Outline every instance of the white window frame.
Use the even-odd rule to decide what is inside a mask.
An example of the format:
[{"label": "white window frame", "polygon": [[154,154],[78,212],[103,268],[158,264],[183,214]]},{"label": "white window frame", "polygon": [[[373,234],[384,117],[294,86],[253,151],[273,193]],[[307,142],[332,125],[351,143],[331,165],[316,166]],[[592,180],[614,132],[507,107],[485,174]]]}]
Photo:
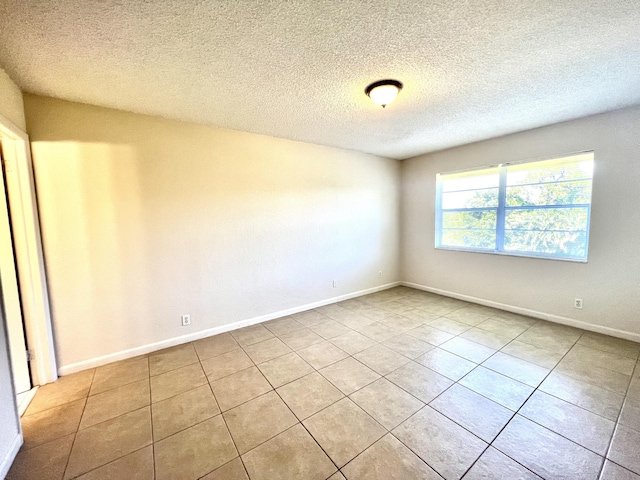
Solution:
[{"label": "white window frame", "polygon": [[[588,204],[555,205],[551,206],[511,207],[506,206],[507,174],[507,167],[522,164],[529,164],[585,154],[592,154],[595,173],[595,153],[591,149],[572,153],[498,164],[487,165],[466,169],[437,173],[436,178],[435,238],[435,249],[458,251],[544,259],[583,263],[588,263],[592,194]],[[499,168],[498,207],[485,207],[473,209],[459,209],[459,211],[487,211],[496,210],[496,248],[485,248],[442,245],[442,176],[452,174],[485,170],[492,168]],[[538,210],[547,208],[587,208],[587,217],[585,249],[586,254],[584,258],[570,257],[563,255],[547,253],[504,251],[504,239],[506,211],[510,209],[521,210]],[[593,189],[594,174],[591,179],[592,193]]]}]

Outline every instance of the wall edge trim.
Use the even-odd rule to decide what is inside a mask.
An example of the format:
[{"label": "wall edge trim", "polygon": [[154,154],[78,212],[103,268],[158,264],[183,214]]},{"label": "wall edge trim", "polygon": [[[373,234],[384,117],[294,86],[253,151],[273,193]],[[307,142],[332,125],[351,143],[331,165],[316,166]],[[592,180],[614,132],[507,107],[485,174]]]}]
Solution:
[{"label": "wall edge trim", "polygon": [[453,298],[503,310],[544,320],[581,329],[612,336],[640,343],[640,334],[594,324],[575,319],[515,306],[449,291],[423,285],[411,282],[401,281],[401,285]]},{"label": "wall edge trim", "polygon": [[71,374],[90,368],[95,368],[113,362],[130,358],[166,348],[197,340],[218,334],[264,322],[270,320],[289,315],[345,300],[388,289],[401,285],[400,280],[382,285],[342,295],[259,316],[179,336],[97,357],[92,358],[60,367],[57,372],[61,376]]},{"label": "wall edge trim", "polygon": [[23,443],[23,439],[22,434],[18,432],[11,445],[5,457],[0,462],[0,478],[5,478],[7,475],[21,447]]}]

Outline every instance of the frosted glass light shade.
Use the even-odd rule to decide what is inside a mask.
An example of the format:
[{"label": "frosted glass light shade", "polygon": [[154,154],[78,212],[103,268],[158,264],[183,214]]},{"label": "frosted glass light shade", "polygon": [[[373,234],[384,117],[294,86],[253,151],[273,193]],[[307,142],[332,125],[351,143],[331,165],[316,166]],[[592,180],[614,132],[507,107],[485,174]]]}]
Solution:
[{"label": "frosted glass light shade", "polygon": [[374,82],[365,89],[365,93],[371,98],[373,102],[384,107],[394,101],[396,97],[402,88],[402,83],[395,80],[381,80],[383,81]]}]

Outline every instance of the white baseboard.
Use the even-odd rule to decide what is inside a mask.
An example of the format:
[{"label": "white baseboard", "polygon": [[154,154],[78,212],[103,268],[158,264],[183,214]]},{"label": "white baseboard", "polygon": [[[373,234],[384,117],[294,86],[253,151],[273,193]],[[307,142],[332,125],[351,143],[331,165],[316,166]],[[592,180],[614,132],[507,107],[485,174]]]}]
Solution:
[{"label": "white baseboard", "polygon": [[18,433],[12,442],[8,451],[5,456],[0,462],[0,478],[5,478],[7,475],[12,465],[14,460],[20,449],[23,443],[23,439],[22,434]]},{"label": "white baseboard", "polygon": [[280,311],[227,324],[172,338],[101,356],[59,367],[58,372],[61,376],[104,365],[113,362],[126,359],[189,342],[274,319],[345,300],[388,289],[400,285],[402,282],[393,282],[387,284],[335,297]]},{"label": "white baseboard", "polygon": [[17,395],[18,407],[18,412],[21,418],[22,414],[23,415],[33,399],[39,388],[39,386],[35,386],[28,391]]},{"label": "white baseboard", "polygon": [[501,303],[480,298],[439,289],[410,282],[402,282],[399,284],[409,287],[453,298],[515,313],[556,323],[616,337],[636,342],[640,342],[640,334],[594,324],[571,318],[556,315]]}]

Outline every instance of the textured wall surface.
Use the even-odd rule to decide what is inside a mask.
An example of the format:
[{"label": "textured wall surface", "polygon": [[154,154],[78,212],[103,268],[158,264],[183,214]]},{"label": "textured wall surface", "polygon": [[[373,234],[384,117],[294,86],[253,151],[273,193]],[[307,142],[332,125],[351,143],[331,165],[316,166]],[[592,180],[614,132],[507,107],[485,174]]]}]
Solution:
[{"label": "textured wall surface", "polygon": [[0,114],[6,118],[22,130],[26,130],[22,92],[18,87],[0,67]]},{"label": "textured wall surface", "polygon": [[[423,1],[301,0],[290,1],[178,0],[124,2],[113,0],[7,0],[0,2],[0,63],[24,91],[68,100],[367,152],[394,158],[406,158],[436,150],[640,103],[640,1],[634,0]],[[384,110],[371,102],[363,92],[368,83],[390,77],[404,82],[405,86],[396,102]]]},{"label": "textured wall surface", "polygon": [[[525,132],[419,157],[403,162],[402,181],[402,246],[401,276],[402,280],[452,292],[568,318],[640,335],[640,249],[637,242],[640,229],[640,167],[640,108],[631,108]],[[435,186],[437,173],[446,171],[576,152],[593,149],[595,159],[588,263],[581,263],[442,250],[434,249],[435,227]],[[575,297],[584,299],[584,310],[573,309],[573,301]]]},{"label": "textured wall surface", "polygon": [[[400,162],[370,155],[150,117],[25,94],[25,104],[33,155],[59,367],[120,351],[366,289],[397,281]],[[180,314],[191,313],[192,326],[180,326]]]}]

